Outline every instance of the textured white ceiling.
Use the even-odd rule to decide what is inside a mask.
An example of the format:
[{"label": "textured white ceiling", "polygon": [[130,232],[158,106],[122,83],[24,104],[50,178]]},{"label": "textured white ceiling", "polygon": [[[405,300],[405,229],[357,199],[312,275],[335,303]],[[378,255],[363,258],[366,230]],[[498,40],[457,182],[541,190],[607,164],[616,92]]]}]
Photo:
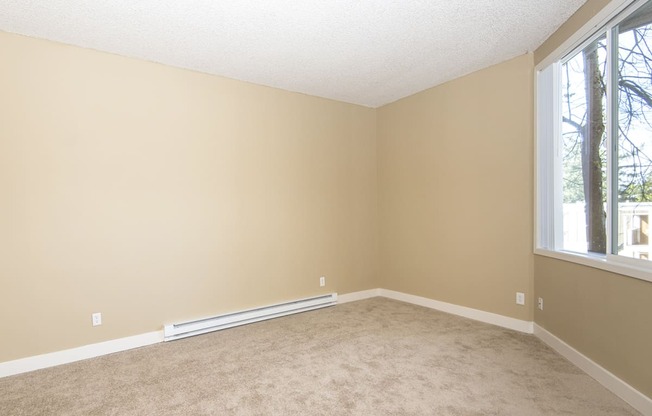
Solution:
[{"label": "textured white ceiling", "polygon": [[0,30],[52,40],[289,90],[372,107],[377,107],[468,73],[534,50],[587,0],[218,0],[1,0],[0,5]]}]

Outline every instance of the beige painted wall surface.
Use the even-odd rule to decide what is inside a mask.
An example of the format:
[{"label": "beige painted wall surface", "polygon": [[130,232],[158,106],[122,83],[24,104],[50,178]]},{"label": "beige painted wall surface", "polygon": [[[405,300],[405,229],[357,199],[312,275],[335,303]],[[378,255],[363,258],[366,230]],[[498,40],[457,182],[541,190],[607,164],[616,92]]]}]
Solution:
[{"label": "beige painted wall surface", "polygon": [[535,256],[535,296],[544,298],[544,311],[535,310],[535,321],[540,325],[648,396],[652,398],[652,283],[576,264],[541,256]]},{"label": "beige painted wall surface", "polygon": [[[533,66],[532,55],[525,55],[477,72],[380,108],[378,113],[381,253],[380,258],[382,287],[531,321],[532,265],[532,74]],[[526,292],[528,306],[515,305],[516,291]]]},{"label": "beige painted wall surface", "polygon": [[[535,311],[535,322],[648,396],[652,398],[652,329],[652,283],[646,282],[600,270],[545,257],[535,256],[535,297],[543,296],[545,308],[543,312]],[[545,58],[610,2],[606,0],[590,0],[535,52],[535,62],[539,62]]]},{"label": "beige painted wall surface", "polygon": [[[161,329],[165,323],[328,292],[343,293],[377,287],[377,206],[376,115],[374,110],[5,33],[0,33],[0,292],[0,362]],[[104,325],[93,329],[90,322],[92,312],[103,312]],[[327,276],[327,288],[318,288],[318,276]]]}]

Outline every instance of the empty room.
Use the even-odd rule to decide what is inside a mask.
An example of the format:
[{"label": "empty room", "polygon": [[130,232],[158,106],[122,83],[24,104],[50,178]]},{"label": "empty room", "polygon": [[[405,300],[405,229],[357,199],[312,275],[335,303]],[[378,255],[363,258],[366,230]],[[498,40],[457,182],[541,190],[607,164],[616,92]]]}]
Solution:
[{"label": "empty room", "polygon": [[0,2],[0,415],[652,415],[652,143],[652,0],[386,0],[334,1],[6,0]]}]

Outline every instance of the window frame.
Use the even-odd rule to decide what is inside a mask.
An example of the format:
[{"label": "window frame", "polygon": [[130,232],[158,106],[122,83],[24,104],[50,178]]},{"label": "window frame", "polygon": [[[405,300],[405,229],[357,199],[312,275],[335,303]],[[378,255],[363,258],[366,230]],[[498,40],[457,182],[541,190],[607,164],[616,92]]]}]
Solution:
[{"label": "window frame", "polygon": [[[607,254],[579,253],[559,249],[563,233],[561,221],[555,221],[560,215],[561,203],[554,203],[561,198],[561,160],[560,151],[561,123],[558,117],[561,105],[560,74],[560,65],[596,38],[605,34],[609,43],[616,32],[614,28],[643,5],[648,0],[613,0],[609,4],[534,68],[534,134],[535,144],[534,171],[535,175],[534,250],[535,254],[575,263],[647,281],[652,283],[652,261],[629,258],[612,253],[614,244],[612,237],[617,225],[612,216],[615,195],[612,195],[614,176],[613,170],[614,160],[614,152],[610,151],[607,158]],[[613,149],[613,134],[615,130],[613,113],[617,110],[617,95],[612,92],[613,82],[607,82],[607,149]],[[613,72],[618,60],[611,59],[611,65],[606,71]],[[611,54],[618,52],[615,47]]]}]

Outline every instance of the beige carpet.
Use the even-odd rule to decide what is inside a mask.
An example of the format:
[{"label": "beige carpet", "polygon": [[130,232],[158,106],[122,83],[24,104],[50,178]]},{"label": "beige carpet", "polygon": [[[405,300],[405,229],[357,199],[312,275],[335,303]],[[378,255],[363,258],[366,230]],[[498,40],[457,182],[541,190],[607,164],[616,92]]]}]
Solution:
[{"label": "beige carpet", "polygon": [[0,379],[0,415],[10,415],[592,415],[637,415],[636,411],[534,337],[424,308],[382,298],[374,298],[191,338],[152,346],[16,376]]}]

